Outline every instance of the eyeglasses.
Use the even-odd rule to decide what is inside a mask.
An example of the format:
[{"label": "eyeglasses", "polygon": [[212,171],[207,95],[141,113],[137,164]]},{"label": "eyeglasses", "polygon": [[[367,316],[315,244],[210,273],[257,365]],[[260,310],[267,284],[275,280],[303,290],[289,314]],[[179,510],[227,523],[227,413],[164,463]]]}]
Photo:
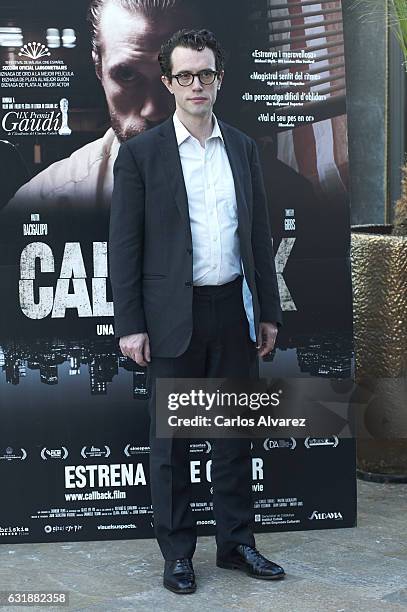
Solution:
[{"label": "eyeglasses", "polygon": [[214,82],[218,75],[218,71],[208,70],[202,70],[197,73],[183,72],[175,75],[171,75],[171,78],[175,78],[180,85],[185,87],[191,85],[193,82],[195,77],[197,76],[201,84],[206,85],[210,85]]}]

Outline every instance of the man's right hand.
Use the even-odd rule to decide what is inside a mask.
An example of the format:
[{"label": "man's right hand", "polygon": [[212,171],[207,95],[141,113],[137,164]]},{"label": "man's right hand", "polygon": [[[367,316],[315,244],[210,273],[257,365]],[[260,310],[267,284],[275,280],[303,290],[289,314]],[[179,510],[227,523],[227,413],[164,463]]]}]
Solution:
[{"label": "man's right hand", "polygon": [[122,354],[132,359],[140,366],[147,366],[151,359],[150,350],[149,338],[147,333],[139,333],[135,334],[132,334],[120,337],[119,344]]}]

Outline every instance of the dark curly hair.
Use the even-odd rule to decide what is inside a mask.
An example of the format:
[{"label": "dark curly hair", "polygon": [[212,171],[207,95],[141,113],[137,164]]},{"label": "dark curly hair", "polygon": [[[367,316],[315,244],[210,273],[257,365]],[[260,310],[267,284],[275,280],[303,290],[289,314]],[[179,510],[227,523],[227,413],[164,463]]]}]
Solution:
[{"label": "dark curly hair", "polygon": [[197,30],[195,29],[182,29],[173,34],[169,40],[162,44],[158,58],[162,74],[170,79],[172,74],[171,57],[173,50],[177,47],[183,47],[201,51],[205,48],[211,49],[215,55],[216,69],[219,73],[224,67],[225,57],[225,53],[216,39],[214,34],[208,30],[204,29]]}]

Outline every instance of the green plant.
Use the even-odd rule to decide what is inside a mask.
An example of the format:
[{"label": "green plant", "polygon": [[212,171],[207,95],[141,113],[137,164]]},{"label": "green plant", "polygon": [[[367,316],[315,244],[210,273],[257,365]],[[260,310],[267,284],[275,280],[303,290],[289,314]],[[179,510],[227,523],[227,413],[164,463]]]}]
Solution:
[{"label": "green plant", "polygon": [[[404,67],[407,68],[407,0],[387,0],[388,4],[389,24],[391,28],[398,40],[404,57]],[[402,169],[401,198],[396,202],[392,234],[400,236],[407,236],[407,163],[405,163]]]},{"label": "green plant", "polygon": [[407,61],[407,0],[387,0],[389,9],[389,24],[398,39],[406,63]]}]

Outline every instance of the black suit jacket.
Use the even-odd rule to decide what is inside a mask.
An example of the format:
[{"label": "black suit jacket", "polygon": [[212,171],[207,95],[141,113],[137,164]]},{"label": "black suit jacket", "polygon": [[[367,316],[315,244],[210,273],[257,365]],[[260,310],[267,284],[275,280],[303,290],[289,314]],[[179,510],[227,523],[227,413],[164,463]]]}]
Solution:
[{"label": "black suit jacket", "polygon": [[[114,166],[114,182],[110,218],[109,254],[110,276],[113,294],[116,338],[134,333],[148,332],[152,357],[177,357],[187,349],[192,334],[193,258],[188,202],[173,121],[172,116],[163,123],[121,144]],[[256,333],[260,321],[281,323],[281,312],[264,186],[256,143],[239,130],[219,121],[234,179],[238,214],[238,231],[243,268],[253,299],[254,318]]]}]

